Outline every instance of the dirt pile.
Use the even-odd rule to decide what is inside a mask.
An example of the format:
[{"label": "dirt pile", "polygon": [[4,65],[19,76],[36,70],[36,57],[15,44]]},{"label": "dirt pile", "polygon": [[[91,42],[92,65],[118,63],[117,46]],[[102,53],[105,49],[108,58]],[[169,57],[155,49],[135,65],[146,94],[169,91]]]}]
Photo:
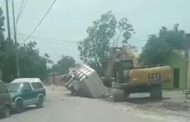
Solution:
[{"label": "dirt pile", "polygon": [[189,111],[190,109],[190,103],[187,101],[182,102],[178,103],[166,101],[165,100],[162,104],[162,108],[163,107],[170,110],[177,111]]}]

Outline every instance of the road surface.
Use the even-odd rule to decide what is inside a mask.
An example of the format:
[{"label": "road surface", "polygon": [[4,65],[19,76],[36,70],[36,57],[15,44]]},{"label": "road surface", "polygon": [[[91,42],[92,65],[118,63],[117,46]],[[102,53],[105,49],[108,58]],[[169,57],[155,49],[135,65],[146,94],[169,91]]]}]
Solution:
[{"label": "road surface", "polygon": [[149,111],[143,110],[138,109],[133,107],[124,105],[120,103],[115,103],[98,99],[91,99],[87,98],[75,97],[68,95],[68,91],[67,91],[62,87],[57,87],[53,88],[48,87],[47,89],[48,97],[47,95],[47,100],[43,108],[39,109],[32,107],[27,108],[23,113],[15,114],[12,115],[8,118],[2,119],[1,117],[0,122],[127,122],[125,121],[132,122],[148,122],[146,121],[155,122],[161,122],[159,121],[166,122],[188,122],[188,119],[186,118],[169,115],[166,115],[162,113],[157,113]]}]

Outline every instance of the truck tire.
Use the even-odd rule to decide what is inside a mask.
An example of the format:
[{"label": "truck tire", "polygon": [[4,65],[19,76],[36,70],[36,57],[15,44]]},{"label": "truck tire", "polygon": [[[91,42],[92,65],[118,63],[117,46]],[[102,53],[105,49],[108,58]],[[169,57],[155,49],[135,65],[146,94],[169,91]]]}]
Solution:
[{"label": "truck tire", "polygon": [[150,97],[154,99],[162,99],[162,90],[161,85],[151,85],[150,88]]},{"label": "truck tire", "polygon": [[125,99],[125,94],[124,90],[118,89],[113,89],[113,94],[112,92],[113,97],[112,97],[114,102],[123,102]]}]

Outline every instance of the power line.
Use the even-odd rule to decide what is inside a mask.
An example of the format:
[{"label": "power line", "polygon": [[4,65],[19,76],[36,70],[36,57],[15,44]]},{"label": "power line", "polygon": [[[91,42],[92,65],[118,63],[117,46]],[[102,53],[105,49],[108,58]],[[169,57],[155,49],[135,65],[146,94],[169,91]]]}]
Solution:
[{"label": "power line", "polygon": [[23,42],[21,43],[23,43],[29,39],[38,28],[41,24],[50,11],[55,3],[57,1],[55,0],[54,0],[50,6],[47,11],[43,16],[41,20],[39,22],[35,27],[34,29],[24,41],[23,39]]},{"label": "power line", "polygon": [[[45,40],[46,42],[53,43],[56,45],[62,44],[61,45],[64,43],[76,44],[79,42],[76,41],[66,40],[51,38],[42,37],[36,36],[31,36],[31,38],[38,40]],[[142,43],[146,43],[146,40],[140,40],[138,41],[134,40],[136,41],[131,41],[128,43],[136,43],[134,44],[139,43],[137,44]],[[24,36],[25,37],[29,36],[29,35],[22,33],[16,33],[20,36]]]},{"label": "power line", "polygon": [[[50,41],[49,40],[44,43],[47,43],[52,44],[65,47],[67,45],[64,44],[63,43]],[[75,43],[68,43],[71,44],[77,44]],[[42,43],[44,42],[40,42],[38,43]],[[67,47],[68,47],[69,46],[67,46]]]},{"label": "power line", "polygon": [[18,22],[18,20],[20,17],[22,10],[25,0],[22,0],[20,7],[18,11],[18,16],[17,14],[16,22]]},{"label": "power line", "polygon": [[23,0],[19,9],[19,11],[16,19],[16,23],[18,23],[19,20],[28,2],[28,0]]},{"label": "power line", "polygon": [[[61,44],[62,42],[62,44],[66,42],[67,43],[77,44],[79,42],[75,41],[63,40],[51,38],[40,37],[36,36],[32,36],[29,38],[31,38],[39,40],[45,40],[53,43],[57,43]],[[24,37],[28,36],[29,36],[29,35],[21,33],[16,33],[21,36],[26,36]]]}]

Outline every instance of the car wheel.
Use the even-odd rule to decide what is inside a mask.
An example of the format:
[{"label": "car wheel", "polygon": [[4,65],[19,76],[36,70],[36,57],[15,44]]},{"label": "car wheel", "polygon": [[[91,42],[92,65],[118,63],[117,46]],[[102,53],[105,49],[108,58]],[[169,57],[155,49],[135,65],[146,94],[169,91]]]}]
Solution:
[{"label": "car wheel", "polygon": [[16,108],[15,109],[17,113],[18,113],[22,112],[24,108],[23,103],[23,101],[22,100],[18,100],[16,103]]},{"label": "car wheel", "polygon": [[38,99],[38,101],[36,105],[38,108],[44,107],[43,106],[44,101],[43,96],[40,96]]},{"label": "car wheel", "polygon": [[3,111],[3,117],[5,117],[5,118],[10,116],[10,111],[11,111],[9,107],[7,106],[6,105]]}]

